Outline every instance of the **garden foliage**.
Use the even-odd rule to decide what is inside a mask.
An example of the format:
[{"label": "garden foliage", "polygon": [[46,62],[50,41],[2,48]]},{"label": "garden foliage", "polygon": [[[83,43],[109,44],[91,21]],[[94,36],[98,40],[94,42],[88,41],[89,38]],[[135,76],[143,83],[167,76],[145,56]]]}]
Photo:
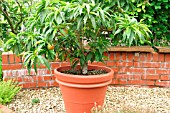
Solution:
[{"label": "garden foliage", "polygon": [[148,25],[149,25],[150,30],[152,31],[152,36],[151,34],[152,40],[152,45],[157,46],[170,46],[170,0],[142,0],[142,1],[138,3],[133,3],[136,4],[133,12],[129,12],[130,14],[135,16],[139,19],[143,19],[144,23]]},{"label": "garden foliage", "polygon": [[0,81],[0,104],[4,104],[4,105],[12,101],[13,97],[21,90],[21,87],[17,84],[19,83],[12,81],[14,80],[9,80],[7,81]]},{"label": "garden foliage", "polygon": [[[170,12],[168,11],[170,8],[170,4],[168,0],[161,0],[157,1],[153,0],[148,1],[148,0],[101,0],[38,0],[33,2],[33,0],[24,0],[26,1],[18,0],[0,0],[0,10],[2,14],[3,20],[0,24],[2,25],[2,33],[1,37],[6,43],[6,50],[12,50],[18,55],[22,55],[24,59],[24,64],[30,72],[32,65],[37,73],[37,65],[44,64],[50,69],[49,61],[55,60],[57,56],[62,61],[70,59],[74,68],[79,62],[81,66],[85,65],[89,61],[103,61],[103,52],[108,49],[108,45],[119,46],[127,46],[158,45],[165,46],[169,45],[170,29],[169,25],[170,17]],[[151,33],[147,26],[145,24],[149,25],[149,28],[153,31]]]}]

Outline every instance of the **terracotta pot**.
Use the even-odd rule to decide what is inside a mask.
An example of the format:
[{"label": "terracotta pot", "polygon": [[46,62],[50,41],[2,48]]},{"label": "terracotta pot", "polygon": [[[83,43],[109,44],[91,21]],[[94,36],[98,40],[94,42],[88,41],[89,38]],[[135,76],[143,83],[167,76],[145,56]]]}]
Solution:
[{"label": "terracotta pot", "polygon": [[0,105],[0,113],[15,113],[7,107],[3,105]]},{"label": "terracotta pot", "polygon": [[[59,84],[62,94],[65,105],[66,111],[66,113],[91,113],[90,111],[96,101],[97,105],[101,105],[102,107],[104,100],[108,84],[110,84],[112,80],[113,74],[113,70],[107,67],[97,66],[92,66],[92,65],[87,68],[90,70],[92,69],[99,70],[101,69],[106,71],[109,73],[98,75],[91,75],[87,76],[79,75],[74,75],[61,73],[62,70],[68,70],[72,68],[69,66],[60,67],[56,69],[54,73],[55,73],[56,80]],[[77,66],[77,69],[81,68],[79,67],[81,66]]]}]

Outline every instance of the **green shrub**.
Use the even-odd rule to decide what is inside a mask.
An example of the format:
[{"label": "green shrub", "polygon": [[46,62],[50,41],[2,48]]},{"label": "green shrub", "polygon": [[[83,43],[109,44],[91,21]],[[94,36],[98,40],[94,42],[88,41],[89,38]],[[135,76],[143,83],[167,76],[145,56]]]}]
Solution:
[{"label": "green shrub", "polygon": [[40,103],[40,99],[36,98],[33,98],[32,100],[32,104],[35,104]]},{"label": "green shrub", "polygon": [[138,3],[134,3],[135,9],[133,12],[128,12],[132,15],[137,16],[139,20],[142,19],[144,19],[144,23],[150,26],[150,30],[152,31],[152,44],[158,46],[170,46],[170,23],[170,1],[168,0],[140,0],[142,1]]},{"label": "green shrub", "polygon": [[12,81],[14,80],[9,80],[7,81],[1,81],[0,84],[0,104],[6,104],[12,101],[13,97],[21,90],[21,87],[17,84],[19,83]]}]

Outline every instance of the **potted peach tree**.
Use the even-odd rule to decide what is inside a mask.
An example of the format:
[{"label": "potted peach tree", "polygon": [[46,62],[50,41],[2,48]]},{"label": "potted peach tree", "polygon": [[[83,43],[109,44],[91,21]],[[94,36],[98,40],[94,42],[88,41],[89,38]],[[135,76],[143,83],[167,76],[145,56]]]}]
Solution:
[{"label": "potted peach tree", "polygon": [[[41,63],[46,65],[50,70],[50,66],[46,59],[53,60],[58,58],[62,61],[70,60],[71,66],[65,66],[55,69],[55,74],[56,80],[59,84],[63,97],[67,113],[89,113],[95,102],[99,105],[103,104],[104,99],[108,84],[112,83],[113,72],[111,68],[100,66],[96,66],[89,64],[95,61],[100,62],[104,62],[104,57],[103,53],[106,52],[111,44],[111,40],[109,37],[110,34],[116,35],[122,31],[119,32],[119,26],[117,30],[115,22],[115,15],[123,15],[121,7],[129,4],[129,1],[125,1],[121,3],[121,6],[119,1],[101,0],[62,0],[41,0],[36,7],[37,12],[28,18],[27,23],[27,30],[23,33],[19,33],[16,37],[14,34],[15,39],[21,42],[22,54],[24,58],[24,64],[28,67],[29,73],[33,64],[35,71],[37,71],[37,64]],[[134,36],[129,35],[130,31],[123,33],[123,37],[127,39],[125,40],[130,40],[130,44],[135,39],[136,34],[132,35]],[[139,31],[139,32],[144,40],[144,35],[145,33]],[[147,26],[146,28],[145,32],[148,32]],[[11,47],[9,43],[9,47]]]}]

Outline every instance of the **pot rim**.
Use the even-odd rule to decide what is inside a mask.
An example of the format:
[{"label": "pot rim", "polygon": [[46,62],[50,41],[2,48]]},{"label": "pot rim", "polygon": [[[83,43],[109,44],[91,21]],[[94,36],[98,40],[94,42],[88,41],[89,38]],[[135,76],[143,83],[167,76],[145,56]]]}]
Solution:
[{"label": "pot rim", "polygon": [[97,75],[90,75],[86,76],[80,75],[76,75],[61,73],[60,70],[68,69],[69,68],[70,70],[71,66],[65,66],[59,67],[54,70],[54,76],[56,77],[57,81],[59,81],[71,83],[80,83],[84,84],[91,83],[91,84],[104,82],[109,81],[113,78],[113,73],[114,73],[112,69],[108,67],[104,66],[92,65],[88,65],[88,68],[91,69],[102,69],[108,72],[109,73]]}]

